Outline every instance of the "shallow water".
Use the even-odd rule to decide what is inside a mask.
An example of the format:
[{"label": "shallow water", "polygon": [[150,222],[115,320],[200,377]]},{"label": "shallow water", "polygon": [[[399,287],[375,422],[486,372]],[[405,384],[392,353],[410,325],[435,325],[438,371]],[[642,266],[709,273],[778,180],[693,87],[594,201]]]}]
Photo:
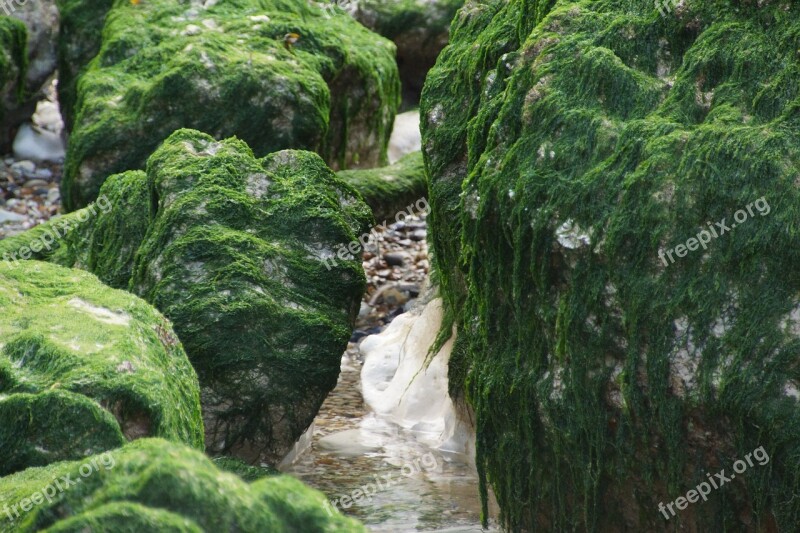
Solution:
[{"label": "shallow water", "polygon": [[[371,413],[360,395],[360,363],[356,346],[351,344],[342,361],[342,370],[337,387],[328,397],[316,419],[311,445],[293,464],[282,469],[326,494],[344,514],[358,518],[373,531],[382,532],[444,531],[451,532],[481,532],[477,473],[467,463],[465,458],[432,450],[415,439],[413,433]],[[490,514],[495,515],[494,505]]]}]

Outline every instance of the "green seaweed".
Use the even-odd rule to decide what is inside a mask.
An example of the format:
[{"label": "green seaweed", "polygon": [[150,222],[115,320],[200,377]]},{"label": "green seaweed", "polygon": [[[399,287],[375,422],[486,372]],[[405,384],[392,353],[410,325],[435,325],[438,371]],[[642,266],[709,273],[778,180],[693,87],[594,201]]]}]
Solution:
[{"label": "green seaweed", "polygon": [[[393,44],[369,32],[337,8],[327,9],[300,1],[241,0],[215,3],[206,7],[169,0],[149,0],[136,5],[118,1],[105,16],[100,49],[78,77],[73,96],[68,95],[68,116],[75,117],[61,189],[66,210],[78,209],[96,198],[101,185],[109,174],[144,168],[148,157],[162,141],[179,128],[195,128],[220,139],[234,135],[246,142],[259,157],[286,148],[315,150],[334,168],[384,164],[391,128],[401,95]],[[299,33],[301,39],[289,50],[283,42],[284,34]],[[85,31],[63,37],[69,42],[77,41]]]},{"label": "green seaweed", "polygon": [[[27,31],[23,23],[10,17],[0,16],[0,125],[6,129],[6,120],[10,112],[15,110],[23,101],[25,97],[25,78],[27,70]],[[11,141],[8,130],[0,129],[0,148]]]},{"label": "green seaweed", "polygon": [[180,344],[165,340],[174,337],[170,324],[151,306],[130,294],[105,287],[92,274],[35,261],[0,263],[0,446],[4,451],[0,465],[0,475],[61,460],[75,459],[118,447],[127,440],[148,436],[158,436],[203,449],[203,428],[197,379]]},{"label": "green seaweed", "polygon": [[200,532],[205,531],[257,531],[281,533],[303,532],[314,533],[363,533],[367,530],[354,519],[343,517],[334,507],[323,505],[328,502],[324,495],[287,476],[271,476],[249,484],[236,476],[217,469],[212,461],[196,450],[159,439],[141,439],[122,448],[78,462],[64,462],[40,468],[33,468],[0,479],[0,531],[21,533],[39,531],[54,533],[97,531],[131,532],[154,531]]},{"label": "green seaweed", "polygon": [[[709,531],[793,530],[800,521],[798,464],[800,427],[793,393],[799,381],[795,309],[800,285],[792,267],[800,248],[795,229],[800,201],[797,190],[800,21],[797,4],[721,1],[679,3],[663,18],[650,1],[468,2],[453,22],[451,41],[427,79],[421,106],[425,162],[430,178],[431,226],[435,260],[450,321],[457,325],[458,338],[450,368],[451,391],[465,392],[478,418],[477,459],[485,502],[489,483],[501,507],[501,521],[509,530],[647,531],[688,528]],[[667,521],[657,506],[671,501],[761,445],[772,459]],[[658,257],[717,222],[763,198],[770,208],[767,216],[757,211],[728,234],[672,263]],[[585,235],[589,244],[561,243],[570,231]]]},{"label": "green seaweed", "polygon": [[372,210],[376,220],[384,220],[395,217],[398,212],[403,210],[410,204],[427,196],[427,182],[423,160],[421,152],[416,152],[405,156],[392,165],[384,168],[340,171],[336,175],[356,190]]},{"label": "green seaweed", "polygon": [[136,293],[162,311],[173,323],[200,378],[208,451],[213,455],[233,455],[252,464],[277,464],[311,423],[325,397],[337,383],[341,354],[346,347],[366,284],[361,261],[353,257],[333,262],[335,245],[354,241],[373,224],[372,215],[356,191],[336,176],[315,153],[285,150],[257,160],[246,144],[236,138],[220,141],[196,131],[178,130],[150,157],[146,172],[132,171],[110,177],[104,184],[97,203],[0,242],[0,255],[7,257],[57,231],[63,236],[47,249],[39,250],[35,258],[91,271],[109,285]]}]

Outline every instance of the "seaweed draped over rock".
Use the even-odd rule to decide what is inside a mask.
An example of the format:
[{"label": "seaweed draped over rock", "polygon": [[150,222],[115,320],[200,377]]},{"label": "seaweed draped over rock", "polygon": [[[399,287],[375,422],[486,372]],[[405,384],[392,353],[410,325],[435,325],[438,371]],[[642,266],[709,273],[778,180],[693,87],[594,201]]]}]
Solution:
[{"label": "seaweed draped over rock", "polygon": [[127,440],[150,436],[162,437],[203,449],[203,429],[197,378],[168,321],[147,303],[127,293],[105,287],[94,275],[41,262],[24,261],[0,264],[0,447],[0,475],[57,461],[76,459],[118,447]]},{"label": "seaweed draped over rock", "polygon": [[[204,131],[219,139],[233,135],[245,140],[258,156],[286,148],[311,150],[319,153],[333,169],[386,163],[386,148],[400,97],[400,85],[392,42],[372,33],[334,6],[322,7],[299,0],[288,1],[246,0],[184,3],[173,0],[150,0],[136,4],[118,1],[106,15],[100,50],[80,75],[75,89],[66,79],[67,114],[74,122],[62,184],[64,206],[71,211],[94,201],[105,178],[113,173],[143,168],[149,154],[176,129],[186,127]],[[74,42],[74,57],[70,72],[81,72],[80,61],[91,52],[75,41],[87,32],[83,29],[74,36],[65,30],[64,55]],[[67,1],[65,26],[73,27],[80,16]],[[283,43],[288,32],[301,35],[294,45]],[[103,16],[102,5],[88,12]]]},{"label": "seaweed draped over rock", "polygon": [[[466,3],[453,24],[450,44],[427,79],[422,101],[423,143],[429,173],[432,237],[449,316],[460,331],[449,370],[453,395],[465,391],[476,411],[478,430],[477,459],[482,479],[491,483],[502,510],[502,522],[511,529],[655,531],[673,527],[699,531],[795,529],[800,520],[800,420],[797,407],[800,366],[800,265],[798,170],[800,158],[800,6],[787,2],[681,2],[663,18],[648,1],[547,2],[515,0]],[[745,456],[763,445],[770,463],[753,467],[701,501],[665,518],[657,504],[670,502]],[[713,228],[714,237],[701,247],[696,236]]]},{"label": "seaweed draped over rock", "polygon": [[361,263],[355,258],[337,262],[330,271],[323,261],[333,257],[333,244],[355,241],[373,223],[369,207],[312,152],[282,151],[257,160],[244,142],[232,138],[221,142],[193,130],[178,130],[149,158],[147,174],[134,171],[111,177],[104,185],[97,203],[0,243],[0,254],[15,251],[55,231],[64,234],[48,249],[37,251],[35,258],[92,270],[102,281],[140,295],[170,318],[200,379],[207,448],[213,454],[232,454],[251,463],[278,463],[313,420],[323,400],[337,382],[341,355],[346,346],[366,283]]},{"label": "seaweed draped over rock", "polygon": [[232,531],[290,533],[301,531],[311,533],[366,533],[366,528],[355,520],[343,516],[328,504],[325,495],[288,476],[270,476],[249,484],[232,474],[219,471],[212,462],[198,451],[159,439],[143,439],[119,449],[81,461],[65,462],[41,468],[34,468],[0,479],[0,531],[61,533],[84,531],[167,531],[199,533],[206,531]]}]

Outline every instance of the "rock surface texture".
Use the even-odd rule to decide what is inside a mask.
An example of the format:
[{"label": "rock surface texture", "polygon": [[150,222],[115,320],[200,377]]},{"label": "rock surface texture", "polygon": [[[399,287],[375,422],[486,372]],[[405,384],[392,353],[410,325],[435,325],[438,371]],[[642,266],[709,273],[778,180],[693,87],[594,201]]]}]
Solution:
[{"label": "rock surface texture", "polygon": [[[452,26],[451,40],[427,80],[422,101],[423,148],[430,177],[431,228],[445,304],[445,332],[455,321],[459,332],[450,361],[451,392],[465,391],[477,415],[477,462],[486,486],[490,482],[503,511],[502,522],[512,530],[584,531],[794,531],[800,521],[800,415],[798,409],[800,373],[800,278],[795,273],[800,251],[796,228],[800,202],[797,181],[800,152],[798,50],[800,46],[800,6],[791,3],[681,2],[662,17],[650,1],[549,2],[468,1]],[[659,503],[671,503],[722,470],[732,481],[673,514],[659,511]],[[741,470],[741,461],[761,446],[770,458]]]},{"label": "rock surface texture", "polygon": [[337,175],[361,194],[365,201],[372,209],[376,220],[385,220],[390,219],[409,205],[425,197],[427,193],[427,183],[422,156],[421,152],[415,152],[402,158],[394,164],[386,167],[371,169],[340,171]]},{"label": "rock surface texture", "polygon": [[[6,5],[11,17],[23,22],[27,30],[27,55],[26,88],[31,94],[37,93],[55,72],[57,67],[57,52],[59,33],[59,12],[55,0],[21,0],[11,2]],[[4,9],[0,9],[1,17]]]},{"label": "rock surface texture", "polygon": [[36,261],[0,262],[0,443],[0,475],[59,461],[76,459],[115,448],[130,440],[150,436],[161,437],[203,449],[203,434],[197,377],[168,321],[147,303],[127,293],[104,286],[91,274]]},{"label": "rock surface texture", "polygon": [[25,77],[27,65],[26,48],[27,33],[24,24],[17,20],[7,17],[0,16],[0,152],[7,152],[13,139],[14,128],[11,124],[17,124],[22,120],[19,115],[19,109],[23,102],[25,91]]},{"label": "rock surface texture", "polygon": [[[150,0],[138,3],[118,2],[107,12],[98,54],[83,68],[80,63],[91,54],[90,46],[75,42],[88,31],[80,26],[75,35],[64,32],[64,54],[71,53],[71,71],[79,74],[73,95],[70,77],[65,82],[65,114],[73,124],[61,193],[67,210],[81,208],[97,197],[100,186],[109,175],[126,170],[142,169],[153,150],[176,129],[184,127],[199,129],[219,139],[235,135],[246,142],[259,157],[286,148],[317,151],[333,169],[386,164],[386,148],[400,97],[400,83],[394,58],[395,46],[359,25],[338,8],[325,9],[299,0],[240,0],[224,2],[179,2],[175,0]],[[72,9],[64,24],[79,24],[80,15]],[[300,35],[294,45],[284,39],[291,33]],[[102,17],[101,6],[89,11]]]},{"label": "rock surface texture", "polygon": [[[115,451],[88,458],[82,462],[65,462],[42,468],[34,468],[0,479],[0,501],[5,507],[0,519],[0,531],[21,533],[39,531],[54,533],[97,531],[133,532],[160,531],[195,533],[218,531],[293,533],[365,533],[366,529],[356,521],[341,515],[327,504],[327,497],[289,476],[270,476],[248,483],[234,475],[220,471],[211,460],[195,450],[159,439],[143,439]],[[62,489],[66,477],[72,484]],[[41,503],[31,506],[37,497]]]},{"label": "rock surface texture", "polygon": [[133,171],[111,177],[104,185],[97,203],[0,243],[0,253],[25,246],[66,224],[68,231],[48,250],[39,251],[36,258],[88,269],[110,285],[132,291],[160,309],[173,323],[200,378],[208,450],[213,454],[233,455],[251,463],[277,464],[312,421],[326,395],[336,385],[341,355],[347,344],[366,283],[359,258],[341,259],[325,264],[334,255],[333,244],[355,242],[373,221],[368,206],[312,152],[282,151],[258,160],[241,140],[218,141],[197,131],[181,130],[172,135],[148,160],[148,172]]},{"label": "rock surface texture", "polygon": [[342,0],[338,2],[360,22],[377,33],[393,41],[397,47],[397,60],[405,97],[416,102],[422,89],[427,72],[434,64],[438,55],[447,44],[450,24],[457,11],[463,4],[463,0]]}]

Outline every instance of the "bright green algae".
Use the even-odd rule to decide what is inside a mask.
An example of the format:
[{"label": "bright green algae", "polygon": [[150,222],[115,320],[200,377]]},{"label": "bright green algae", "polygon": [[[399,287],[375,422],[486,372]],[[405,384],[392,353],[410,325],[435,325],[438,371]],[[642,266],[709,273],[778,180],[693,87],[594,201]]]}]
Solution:
[{"label": "bright green algae", "polygon": [[[36,258],[87,269],[112,286],[129,289],[157,307],[172,321],[201,380],[207,447],[212,454],[231,454],[253,463],[277,464],[312,421],[325,397],[336,384],[340,363],[365,286],[364,271],[358,258],[337,261],[330,271],[324,260],[334,257],[334,244],[355,241],[374,221],[357,192],[335,176],[316,153],[284,150],[258,160],[241,140],[218,141],[197,131],[181,130],[172,135],[149,159],[147,173],[129,172],[111,177],[103,186],[98,203],[0,243],[0,255],[14,252],[60,224],[73,228],[50,249]],[[95,216],[83,214],[94,208]]]},{"label": "bright green algae", "polygon": [[372,210],[376,220],[385,220],[396,216],[398,212],[403,210],[410,204],[426,196],[427,192],[427,182],[421,151],[407,155],[388,167],[373,169],[338,171],[337,176],[358,191]]},{"label": "bright green algae", "polygon": [[[799,481],[800,429],[794,392],[800,379],[796,311],[798,303],[797,179],[800,150],[798,111],[800,20],[797,4],[685,1],[662,19],[651,2],[558,2],[514,1],[467,3],[451,29],[451,42],[427,80],[422,102],[425,161],[429,172],[432,236],[444,297],[460,332],[449,371],[454,395],[465,391],[477,414],[479,471],[493,488],[502,509],[502,521],[510,530],[651,531],[685,527],[705,531],[794,530],[800,521]],[[657,508],[685,492],[762,445],[772,458],[767,466],[756,466],[667,522]],[[767,216],[755,215],[701,249],[665,266],[658,254],[692,238],[709,223],[728,219],[763,196],[771,208]],[[590,244],[571,247],[558,244],[557,229],[574,224],[589,236]]]},{"label": "bright green algae", "polygon": [[[129,532],[133,533],[165,531],[195,532],[210,531],[341,533],[363,533],[367,530],[355,520],[343,516],[333,507],[324,505],[327,500],[323,494],[288,476],[271,476],[249,484],[233,474],[222,472],[203,454],[186,447],[159,439],[141,439],[120,449],[82,461],[64,462],[41,468],[34,468],[0,479],[0,531],[57,533],[93,531]],[[21,512],[20,503],[41,491],[52,496],[31,508],[28,512]],[[65,476],[75,483],[60,491],[56,489],[66,486]]]},{"label": "bright green algae", "polygon": [[197,378],[180,344],[175,341],[170,324],[151,306],[130,294],[103,286],[92,274],[35,261],[0,262],[0,422],[1,474],[67,459],[75,459],[118,447],[127,440],[156,435],[203,449],[203,434]]},{"label": "bright green algae", "polygon": [[[259,157],[286,147],[316,151],[334,168],[385,164],[386,148],[400,97],[400,84],[394,57],[395,45],[361,26],[337,8],[314,6],[301,1],[233,0],[205,6],[168,0],[150,0],[134,6],[128,0],[116,2],[106,16],[101,49],[80,76],[68,116],[74,117],[62,187],[65,208],[72,211],[95,199],[105,178],[113,173],[143,168],[151,152],[176,129],[184,127],[202,130],[219,139],[234,135],[245,141]],[[284,35],[294,31],[302,36],[290,51],[284,46]],[[77,39],[68,34],[64,38],[70,43]]]},{"label": "bright green algae", "polygon": [[5,260],[34,259],[91,271],[100,278],[103,283],[114,288],[127,289],[131,278],[134,256],[145,236],[150,218],[149,195],[146,174],[142,171],[131,171],[110,177],[104,184],[98,201],[80,210],[54,218],[23,233],[0,241],[0,257]]}]

